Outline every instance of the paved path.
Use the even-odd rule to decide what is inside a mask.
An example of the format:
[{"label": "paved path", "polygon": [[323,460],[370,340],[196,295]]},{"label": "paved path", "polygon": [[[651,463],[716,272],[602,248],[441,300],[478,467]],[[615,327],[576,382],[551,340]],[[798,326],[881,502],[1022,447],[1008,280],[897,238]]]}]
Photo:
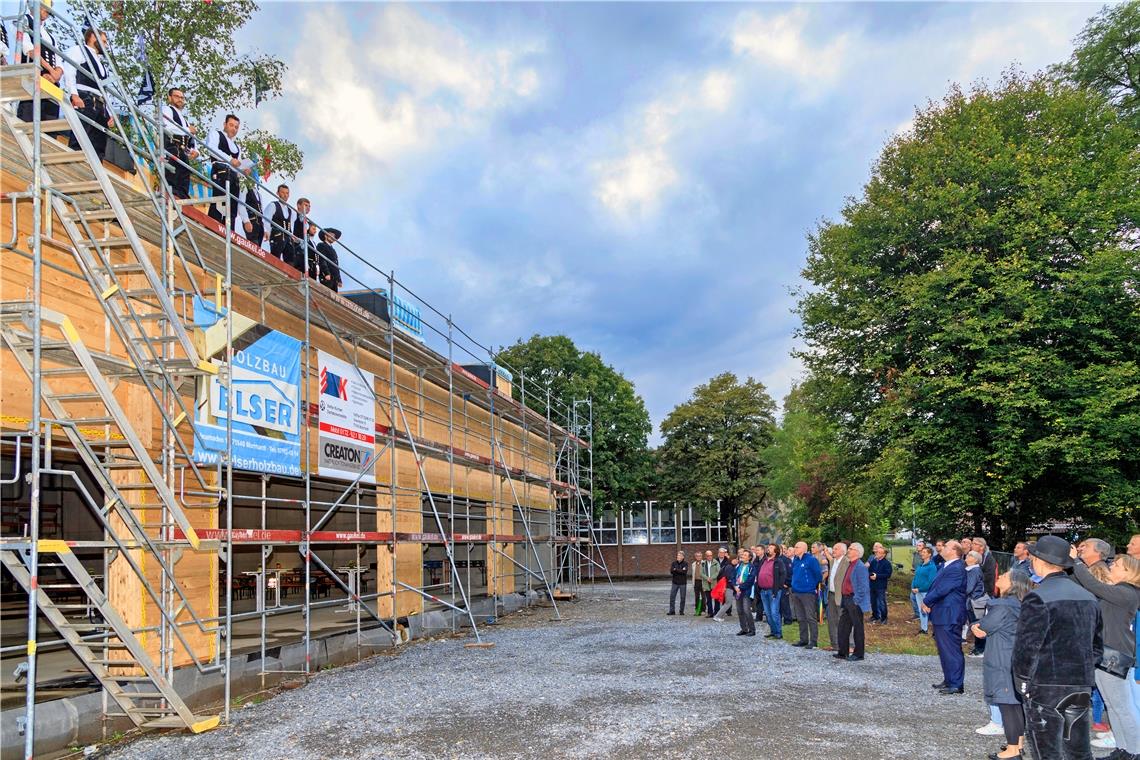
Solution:
[{"label": "paved path", "polygon": [[939,757],[982,758],[1000,746],[1000,738],[978,736],[973,730],[988,718],[981,696],[981,661],[968,661],[966,695],[943,697],[929,687],[941,677],[935,657],[871,655],[862,663],[839,662],[823,651],[804,652],[783,642],[736,636],[736,623],[665,616],[667,583],[618,584],[619,601],[589,600],[563,605],[564,622],[551,624],[546,608],[520,613],[486,629],[485,637],[497,644],[492,650],[464,649],[462,640],[425,642],[408,647],[403,653],[316,675],[306,686],[234,712],[234,725],[197,736],[174,734],[146,737],[106,755],[117,760],[184,758],[247,760],[293,758],[585,758],[589,757],[862,759]]}]

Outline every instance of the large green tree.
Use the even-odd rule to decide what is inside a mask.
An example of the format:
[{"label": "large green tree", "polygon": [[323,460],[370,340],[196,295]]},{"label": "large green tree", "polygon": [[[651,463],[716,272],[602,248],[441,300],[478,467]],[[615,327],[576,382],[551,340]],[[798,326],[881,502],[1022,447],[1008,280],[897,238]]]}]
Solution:
[{"label": "large green tree", "polygon": [[735,374],[724,373],[695,388],[690,399],[676,406],[660,425],[664,442],[657,451],[660,498],[711,510],[719,499],[721,503],[720,516],[706,513],[708,519],[722,518],[729,525],[733,543],[737,542],[737,523],[741,517],[755,514],[765,501],[767,490],[764,483],[766,468],[762,453],[771,445],[775,424],[775,404],[762,383],[749,377],[741,383]]},{"label": "large green tree", "polygon": [[[79,0],[76,9],[108,34],[116,66],[132,94],[138,90],[144,78],[144,65],[136,58],[137,40],[141,34],[146,57],[145,65],[153,75],[159,101],[170,87],[180,87],[187,93],[187,114],[203,128],[216,128],[225,113],[257,106],[257,100],[280,97],[286,64],[269,54],[239,52],[234,41],[239,30],[251,20],[259,5],[251,0],[187,0],[155,2],[151,0]],[[244,150],[269,165],[271,172],[293,178],[303,167],[303,153],[294,142],[261,129],[246,129],[238,136]]]},{"label": "large green tree", "polygon": [[820,403],[858,467],[863,488],[933,532],[969,527],[1004,544],[1033,527],[1071,520],[1116,535],[1134,527],[1140,498],[1140,244],[1140,159],[1135,132],[1102,94],[1037,76],[1008,75],[998,85],[951,93],[917,114],[914,129],[886,145],[860,198],[849,199],[838,222],[824,222],[810,238],[804,277],[810,284],[799,299],[805,364],[822,389]]},{"label": "large green tree", "polygon": [[1069,61],[1057,67],[1058,73],[1076,85],[1094,89],[1110,99],[1133,125],[1140,129],[1140,0],[1131,0],[1117,5],[1109,5],[1089,20],[1077,40],[1077,45]]},{"label": "large green tree", "polygon": [[[593,421],[592,438],[594,504],[599,510],[605,503],[620,503],[642,499],[651,466],[647,440],[652,427],[647,409],[632,383],[595,353],[581,350],[567,336],[535,336],[500,350],[496,360],[514,373],[513,392],[516,399],[521,399],[525,388],[527,406],[546,415],[548,399],[552,418],[561,422],[574,402],[591,400]],[[577,410],[580,422],[587,421],[589,408],[579,403]]]}]

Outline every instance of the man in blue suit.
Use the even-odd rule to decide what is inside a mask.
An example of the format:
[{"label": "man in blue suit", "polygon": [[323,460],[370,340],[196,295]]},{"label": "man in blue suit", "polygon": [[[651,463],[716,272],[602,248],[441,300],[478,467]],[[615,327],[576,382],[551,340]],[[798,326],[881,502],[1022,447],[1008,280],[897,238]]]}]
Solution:
[{"label": "man in blue suit", "polygon": [[959,541],[952,540],[945,543],[942,554],[944,561],[923,601],[923,610],[928,613],[939,655],[944,681],[933,685],[942,695],[963,693],[965,663],[962,648],[962,628],[966,620],[966,573],[962,558],[964,551]]}]

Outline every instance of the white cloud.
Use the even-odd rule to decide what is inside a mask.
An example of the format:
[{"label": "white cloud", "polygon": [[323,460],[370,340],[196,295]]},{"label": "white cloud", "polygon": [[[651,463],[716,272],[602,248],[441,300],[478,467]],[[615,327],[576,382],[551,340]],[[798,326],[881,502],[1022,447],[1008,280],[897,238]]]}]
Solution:
[{"label": "white cloud", "polygon": [[641,221],[654,216],[666,194],[681,182],[682,177],[670,149],[674,136],[691,122],[697,122],[728,109],[734,99],[736,84],[735,76],[726,70],[715,69],[698,76],[685,77],[666,89],[666,93],[639,109],[625,137],[624,154],[594,162],[595,197],[610,213],[623,222]]},{"label": "white cloud", "polygon": [[[486,126],[495,114],[538,93],[541,84],[537,72],[524,61],[539,49],[532,42],[516,46],[484,46],[449,26],[428,19],[411,6],[386,5],[362,36],[367,42],[328,45],[328,39],[344,39],[344,30],[352,28],[341,11],[326,5],[307,14],[297,49],[305,54],[289,68],[292,75],[286,87],[306,106],[300,120],[307,138],[321,147],[310,163],[309,180],[318,190],[337,191],[377,172],[389,172],[401,162],[411,161],[440,145],[457,141]],[[368,51],[364,56],[350,54],[361,47]],[[320,56],[308,53],[319,48]]]},{"label": "white cloud", "polygon": [[816,44],[807,36],[807,27],[810,20],[808,12],[801,7],[778,15],[765,15],[750,10],[738,16],[730,33],[733,51],[738,55],[746,55],[759,62],[791,74],[803,83],[825,84],[835,81],[841,73],[850,48],[850,35],[841,33],[822,43]]}]

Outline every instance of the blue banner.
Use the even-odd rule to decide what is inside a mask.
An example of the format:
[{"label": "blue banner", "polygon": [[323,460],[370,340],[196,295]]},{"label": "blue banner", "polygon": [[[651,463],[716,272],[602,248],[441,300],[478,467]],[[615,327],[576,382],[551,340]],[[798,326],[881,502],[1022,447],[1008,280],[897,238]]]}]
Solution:
[{"label": "blue banner", "polygon": [[194,297],[194,323],[209,360],[221,365],[225,358],[228,319],[233,337],[234,355],[230,373],[233,395],[219,374],[200,379],[196,407],[196,426],[200,439],[195,440],[194,459],[201,464],[217,464],[226,448],[226,419],[232,420],[232,460],[234,468],[273,474],[300,476],[300,425],[301,341],[269,328],[240,314],[228,315],[203,299]]}]

